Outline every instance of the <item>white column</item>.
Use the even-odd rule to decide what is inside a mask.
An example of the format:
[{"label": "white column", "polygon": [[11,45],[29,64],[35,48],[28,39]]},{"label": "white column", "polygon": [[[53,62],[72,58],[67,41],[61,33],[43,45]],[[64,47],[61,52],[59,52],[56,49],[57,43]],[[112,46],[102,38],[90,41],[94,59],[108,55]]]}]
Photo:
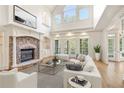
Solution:
[{"label": "white column", "polygon": [[102,45],[101,43],[102,47],[101,45],[102,49],[102,61],[107,64],[108,64],[108,37],[107,30],[103,30],[103,31],[102,35],[103,33],[102,38]]},{"label": "white column", "polygon": [[11,66],[15,67],[17,65],[16,62],[16,36],[13,36],[13,65]]},{"label": "white column", "polygon": [[120,34],[118,33],[116,33],[115,42],[115,52],[116,50],[115,57],[115,61],[120,61]]}]

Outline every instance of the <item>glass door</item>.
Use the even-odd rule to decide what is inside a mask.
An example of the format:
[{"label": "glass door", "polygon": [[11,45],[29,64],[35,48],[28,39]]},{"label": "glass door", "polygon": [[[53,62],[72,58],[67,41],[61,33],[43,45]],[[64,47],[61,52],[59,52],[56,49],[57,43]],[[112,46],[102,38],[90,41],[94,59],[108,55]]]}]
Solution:
[{"label": "glass door", "polygon": [[64,54],[69,54],[69,40],[64,40],[63,42],[64,50]]},{"label": "glass door", "polygon": [[88,53],[88,38],[83,38],[85,39],[80,39],[80,54],[84,54],[87,55]]},{"label": "glass door", "polygon": [[121,37],[120,40],[120,58],[123,59],[124,59],[124,37]]},{"label": "glass door", "polygon": [[111,34],[109,35],[108,36],[108,58],[110,61],[114,61],[115,59],[115,34]]},{"label": "glass door", "polygon": [[60,54],[61,52],[60,44],[60,40],[55,40],[55,54]]},{"label": "glass door", "polygon": [[75,43],[77,43],[76,40],[77,39],[70,39],[69,42],[69,54],[76,54],[76,52],[77,44]]}]

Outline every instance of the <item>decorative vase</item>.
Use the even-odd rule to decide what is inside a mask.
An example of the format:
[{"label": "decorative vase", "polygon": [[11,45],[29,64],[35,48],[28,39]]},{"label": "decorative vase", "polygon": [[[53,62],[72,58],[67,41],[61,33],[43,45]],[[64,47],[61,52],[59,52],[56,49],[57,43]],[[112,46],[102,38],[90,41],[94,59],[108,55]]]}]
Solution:
[{"label": "decorative vase", "polygon": [[99,61],[100,59],[100,53],[95,53],[96,61]]}]

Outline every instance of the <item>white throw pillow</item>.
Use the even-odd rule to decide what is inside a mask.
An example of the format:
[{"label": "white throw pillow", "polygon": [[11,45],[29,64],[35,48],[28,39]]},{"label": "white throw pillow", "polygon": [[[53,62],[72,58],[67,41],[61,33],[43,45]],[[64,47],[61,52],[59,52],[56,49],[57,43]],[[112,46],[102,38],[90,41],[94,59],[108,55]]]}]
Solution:
[{"label": "white throw pillow", "polygon": [[70,62],[76,63],[80,63],[80,61],[76,59],[70,59]]},{"label": "white throw pillow", "polygon": [[87,62],[92,61],[92,58],[88,55],[86,56],[85,57],[85,62]]},{"label": "white throw pillow", "polygon": [[90,65],[85,65],[83,71],[90,72],[92,72],[94,70],[94,66]]},{"label": "white throw pillow", "polygon": [[85,56],[81,54],[76,58],[82,62],[85,61]]}]

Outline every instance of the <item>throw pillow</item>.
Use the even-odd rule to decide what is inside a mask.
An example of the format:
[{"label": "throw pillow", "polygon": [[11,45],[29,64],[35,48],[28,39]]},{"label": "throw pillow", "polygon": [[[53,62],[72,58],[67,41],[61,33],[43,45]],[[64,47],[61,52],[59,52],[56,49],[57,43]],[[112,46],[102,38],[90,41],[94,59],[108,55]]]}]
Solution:
[{"label": "throw pillow", "polygon": [[94,70],[94,66],[90,65],[86,65],[86,67],[85,65],[83,71],[90,72],[92,72]]},{"label": "throw pillow", "polygon": [[77,59],[81,61],[82,62],[86,61],[85,60],[85,56],[81,54],[80,54]]}]

